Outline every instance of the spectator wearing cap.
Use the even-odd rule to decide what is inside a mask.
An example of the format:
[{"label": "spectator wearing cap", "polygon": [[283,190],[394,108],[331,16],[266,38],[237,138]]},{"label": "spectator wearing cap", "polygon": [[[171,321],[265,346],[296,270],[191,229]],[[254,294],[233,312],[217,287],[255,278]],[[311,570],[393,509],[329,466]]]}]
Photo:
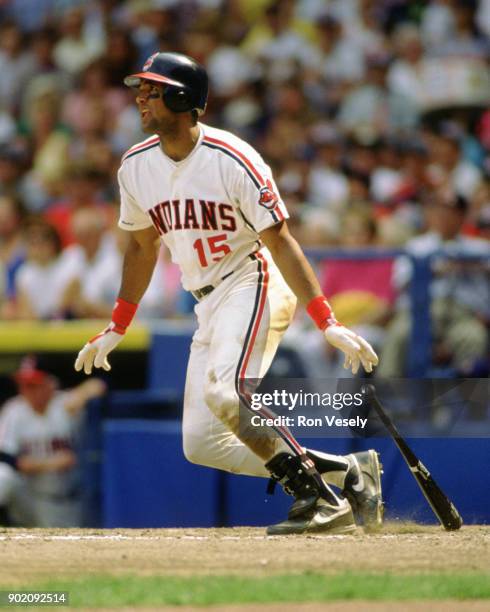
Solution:
[{"label": "spectator wearing cap", "polygon": [[[490,285],[485,265],[479,267],[472,263],[458,262],[457,256],[483,256],[487,262],[490,255],[490,243],[486,240],[465,236],[461,233],[467,210],[467,203],[465,199],[446,189],[436,191],[433,198],[427,203],[426,212],[428,231],[408,241],[406,251],[416,257],[433,257],[433,277],[430,288],[433,347],[433,364],[437,366],[448,366],[463,376],[474,375],[488,358],[488,325],[490,321]],[[396,262],[393,277],[393,283],[400,295],[396,314],[389,326],[377,373],[379,377],[399,377],[406,374],[407,344],[414,313],[410,313],[407,290],[412,277],[412,263],[404,257]]]},{"label": "spectator wearing cap", "polygon": [[25,357],[14,377],[18,390],[18,395],[8,400],[0,411],[0,506],[6,509],[10,522],[16,526],[33,527],[68,527],[81,525],[80,489],[77,466],[76,439],[80,429],[83,410],[89,400],[101,396],[107,388],[100,379],[91,379],[71,389],[60,391],[56,380],[45,363],[33,357]]}]

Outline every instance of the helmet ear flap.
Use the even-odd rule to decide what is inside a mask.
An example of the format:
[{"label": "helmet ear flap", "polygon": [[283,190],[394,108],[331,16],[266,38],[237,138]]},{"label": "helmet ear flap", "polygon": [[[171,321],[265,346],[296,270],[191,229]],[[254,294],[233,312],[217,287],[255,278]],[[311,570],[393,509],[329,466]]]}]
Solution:
[{"label": "helmet ear flap", "polygon": [[175,87],[171,86],[165,86],[163,93],[163,100],[168,109],[177,113],[192,111],[192,105],[189,94],[186,88]]}]

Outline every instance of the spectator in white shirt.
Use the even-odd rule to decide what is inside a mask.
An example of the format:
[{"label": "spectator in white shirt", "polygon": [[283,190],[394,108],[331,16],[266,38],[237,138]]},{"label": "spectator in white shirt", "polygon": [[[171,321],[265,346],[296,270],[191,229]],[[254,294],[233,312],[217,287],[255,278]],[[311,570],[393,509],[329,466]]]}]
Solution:
[{"label": "spectator in white shirt", "polygon": [[32,319],[47,320],[63,317],[63,296],[66,288],[73,277],[73,272],[69,261],[61,250],[61,245],[59,235],[53,227],[42,221],[36,221],[27,226],[25,240],[27,256],[26,262],[20,267],[16,278],[16,289],[17,297],[16,302],[15,317],[19,319]]}]

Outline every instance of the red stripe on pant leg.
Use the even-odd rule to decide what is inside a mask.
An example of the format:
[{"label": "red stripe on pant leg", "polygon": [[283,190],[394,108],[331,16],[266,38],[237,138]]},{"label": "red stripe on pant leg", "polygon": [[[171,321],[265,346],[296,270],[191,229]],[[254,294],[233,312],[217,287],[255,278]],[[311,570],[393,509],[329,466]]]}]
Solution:
[{"label": "red stripe on pant leg", "polygon": [[239,376],[240,379],[244,379],[251,353],[253,348],[263,315],[267,294],[267,289],[269,277],[267,262],[260,253],[255,254],[260,258],[263,264],[263,272],[264,276],[263,279],[258,312],[256,317],[255,322],[246,353]]},{"label": "red stripe on pant leg", "polygon": [[[249,359],[252,352],[263,314],[267,295],[267,291],[269,278],[268,265],[267,261],[260,252],[254,253],[262,261],[264,274],[260,299],[259,307],[253,330],[239,376],[242,381],[245,377]],[[288,429],[281,426],[275,426],[274,428],[286,438],[299,454],[303,454],[303,449],[298,443]],[[256,412],[262,413],[269,418],[276,416],[274,413],[270,413],[262,407],[261,409]]]}]

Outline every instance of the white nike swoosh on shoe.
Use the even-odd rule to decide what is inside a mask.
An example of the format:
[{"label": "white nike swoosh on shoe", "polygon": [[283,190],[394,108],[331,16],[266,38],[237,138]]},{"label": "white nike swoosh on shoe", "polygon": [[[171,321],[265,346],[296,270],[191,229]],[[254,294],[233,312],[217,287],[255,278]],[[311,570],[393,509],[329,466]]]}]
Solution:
[{"label": "white nike swoosh on shoe", "polygon": [[356,492],[362,492],[365,487],[364,477],[358,461],[356,457],[353,454],[352,457],[355,463],[359,473],[359,476],[358,483],[352,485],[352,489]]},{"label": "white nike swoosh on shoe", "polygon": [[346,508],[343,512],[338,512],[332,515],[328,516],[323,515],[319,512],[312,517],[311,523],[318,525],[325,525],[342,516],[348,512],[350,508]]}]

